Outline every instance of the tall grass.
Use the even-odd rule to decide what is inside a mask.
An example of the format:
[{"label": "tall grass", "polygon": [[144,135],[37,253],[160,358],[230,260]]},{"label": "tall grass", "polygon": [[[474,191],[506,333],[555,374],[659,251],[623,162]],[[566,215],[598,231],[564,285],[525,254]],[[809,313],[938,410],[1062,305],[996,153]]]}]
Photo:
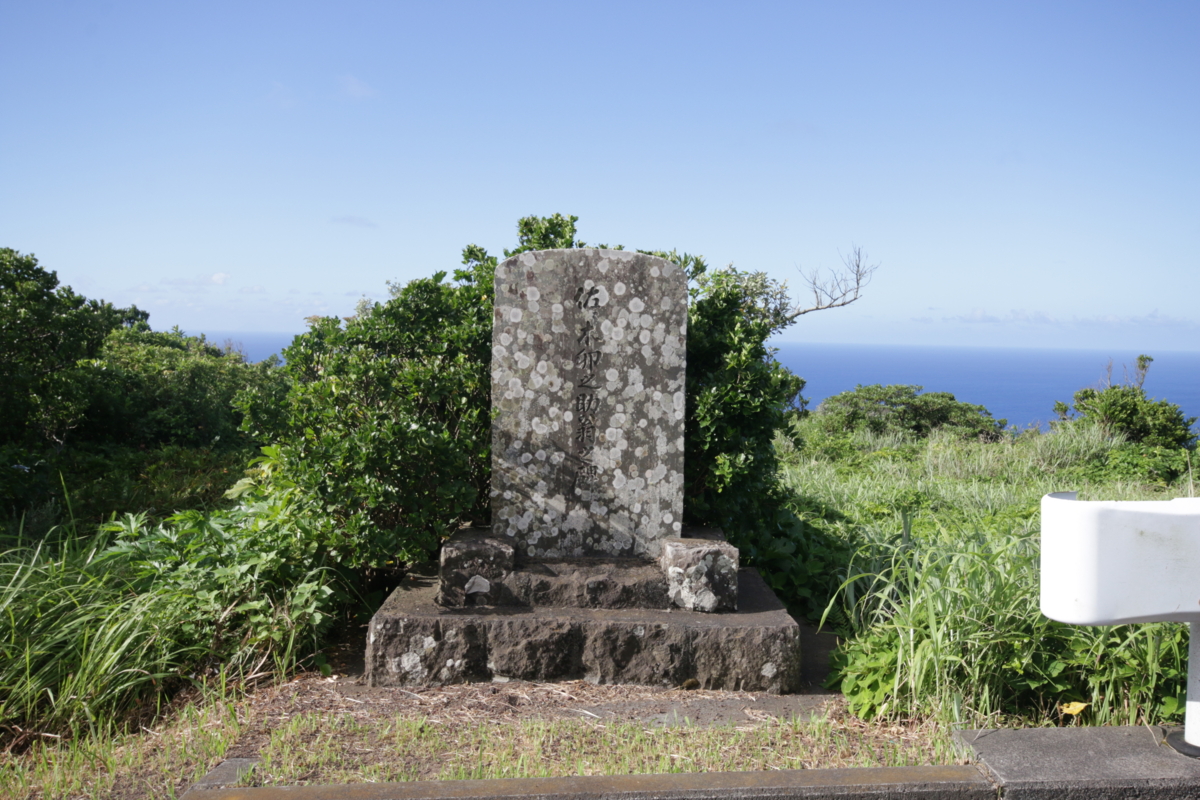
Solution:
[{"label": "tall grass", "polygon": [[[815,431],[807,446],[786,456],[785,480],[798,495],[837,509],[854,555],[841,571],[839,589],[828,606],[826,621],[838,624],[850,638],[836,658],[840,687],[856,712],[864,715],[933,716],[962,725],[1019,721],[1026,724],[1159,722],[1179,719],[1186,679],[1186,629],[1177,623],[1097,628],[1061,625],[1042,616],[1039,609],[1039,500],[1048,491],[1079,490],[1084,499],[1168,499],[1187,490],[1186,480],[1178,487],[1152,484],[1097,469],[1124,443],[1092,426],[1074,423],[1047,433],[1029,432],[992,443],[969,441],[935,434],[927,440],[857,434],[831,443]],[[1083,701],[1089,706],[1077,721],[1061,713],[1065,701]]]},{"label": "tall grass", "polygon": [[328,576],[287,499],[250,496],[229,511],[211,515],[185,511],[155,526],[133,515],[87,534],[73,524],[53,529],[46,537],[28,542],[20,530],[0,554],[0,746],[20,748],[37,739],[97,735],[139,716],[152,715],[174,691],[216,671],[252,678],[267,665],[284,670],[311,653],[336,604]]},{"label": "tall grass", "polygon": [[182,608],[182,604],[170,601],[168,587],[138,593],[96,558],[108,543],[104,536],[87,539],[59,530],[54,540],[11,547],[0,555],[0,723],[18,739],[95,726],[110,718],[116,709],[132,707],[194,659],[195,647],[178,643],[175,630],[181,620],[163,610]]}]

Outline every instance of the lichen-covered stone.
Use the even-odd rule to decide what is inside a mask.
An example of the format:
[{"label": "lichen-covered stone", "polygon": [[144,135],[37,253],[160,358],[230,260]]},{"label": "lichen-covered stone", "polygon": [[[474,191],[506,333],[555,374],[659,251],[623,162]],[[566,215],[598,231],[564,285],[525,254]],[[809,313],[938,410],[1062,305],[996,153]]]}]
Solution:
[{"label": "lichen-covered stone", "polygon": [[439,562],[440,590],[438,600],[440,604],[449,606],[506,604],[514,601],[506,593],[502,582],[514,568],[514,549],[511,543],[492,536],[489,529],[476,529],[459,530],[442,545]]},{"label": "lichen-covered stone", "polygon": [[669,599],[674,606],[688,610],[706,612],[734,611],[737,607],[739,555],[737,549],[723,540],[694,538],[670,538],[663,541],[660,563],[667,580]]},{"label": "lichen-covered stone", "polygon": [[601,559],[589,558],[515,565],[513,545],[495,537],[486,529],[463,529],[443,544],[440,559],[438,604],[450,607],[481,606],[552,606],[587,608],[669,608],[667,580],[658,565],[631,558]]},{"label": "lichen-covered stone", "polygon": [[681,531],[687,302],[686,277],[681,269],[667,260],[626,251],[576,249],[525,252],[496,267],[492,371],[493,429],[491,502],[494,534],[513,542],[520,556],[548,559],[593,556],[629,556],[657,559],[661,540]]},{"label": "lichen-covered stone", "polygon": [[800,682],[800,630],[754,570],[745,570],[740,581],[739,611],[727,614],[707,614],[680,610],[511,607],[446,608],[435,604],[436,580],[410,575],[373,617],[368,634],[366,669],[368,685],[424,687],[449,683],[511,678],[535,681],[586,679],[594,682],[678,686],[692,679],[705,688],[787,693],[798,690]]}]

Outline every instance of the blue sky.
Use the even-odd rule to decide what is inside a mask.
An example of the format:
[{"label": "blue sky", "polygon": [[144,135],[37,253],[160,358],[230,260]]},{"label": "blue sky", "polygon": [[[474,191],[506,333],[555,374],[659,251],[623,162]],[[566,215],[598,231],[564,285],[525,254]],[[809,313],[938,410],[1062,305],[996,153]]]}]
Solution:
[{"label": "blue sky", "polygon": [[155,329],[300,332],[307,314],[349,314],[359,296],[385,297],[385,280],[404,281],[454,267],[468,242],[498,251],[514,243],[516,219],[527,214],[575,213],[584,240],[691,252],[799,285],[798,269],[831,269],[856,244],[882,265],[862,301],[851,307],[804,316],[783,338],[789,341],[1200,350],[1200,3],[668,3],[385,3],[55,2],[1,4],[0,245],[31,253],[79,292],[148,309]]}]

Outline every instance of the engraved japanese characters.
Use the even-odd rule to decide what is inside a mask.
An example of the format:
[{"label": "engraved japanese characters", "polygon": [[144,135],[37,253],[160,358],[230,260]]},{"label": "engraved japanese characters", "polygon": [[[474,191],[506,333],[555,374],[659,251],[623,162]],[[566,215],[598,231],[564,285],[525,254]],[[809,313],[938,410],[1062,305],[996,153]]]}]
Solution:
[{"label": "engraved japanese characters", "polygon": [[686,275],[670,261],[627,251],[575,249],[529,252],[510,258],[497,267],[492,372],[493,432],[491,497],[494,535],[505,537],[522,556],[548,559],[589,556],[658,558],[661,540],[681,531],[687,302]]}]

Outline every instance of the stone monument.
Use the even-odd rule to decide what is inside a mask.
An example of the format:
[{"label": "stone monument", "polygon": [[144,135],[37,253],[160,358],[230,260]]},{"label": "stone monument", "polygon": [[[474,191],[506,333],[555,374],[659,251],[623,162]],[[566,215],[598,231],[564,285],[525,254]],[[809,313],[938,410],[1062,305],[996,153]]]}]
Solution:
[{"label": "stone monument", "polygon": [[796,690],[799,678],[799,629],[755,571],[738,569],[738,553],[716,529],[686,529],[682,526],[687,304],[686,275],[670,261],[628,251],[576,249],[527,252],[510,258],[496,268],[492,363],[492,528],[460,530],[442,546],[438,578],[409,576],[372,619],[368,637],[367,676],[372,685],[426,685],[468,680],[587,678],[594,681],[678,685],[692,678],[705,687],[780,692]]},{"label": "stone monument", "polygon": [[521,254],[497,267],[493,338],[492,396],[496,415],[493,425],[492,482],[493,533],[511,538],[519,554],[531,558],[610,556],[659,557],[662,539],[681,532],[685,395],[686,275],[672,262],[626,251],[563,250]]}]

